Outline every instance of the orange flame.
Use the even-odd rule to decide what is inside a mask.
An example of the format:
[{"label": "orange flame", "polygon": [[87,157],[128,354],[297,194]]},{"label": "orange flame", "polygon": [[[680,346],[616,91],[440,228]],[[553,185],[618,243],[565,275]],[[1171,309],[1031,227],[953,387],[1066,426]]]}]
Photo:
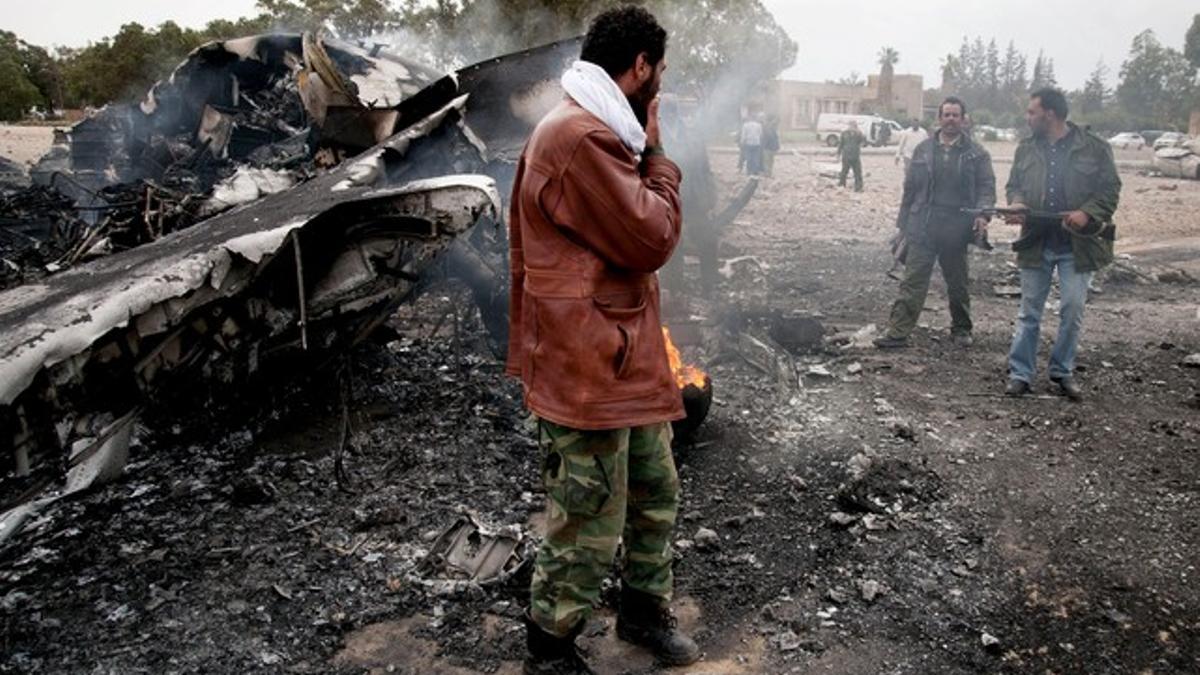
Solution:
[{"label": "orange flame", "polygon": [[673,342],[668,327],[662,327],[670,367],[679,388],[682,389],[691,384],[703,390],[707,376],[701,369],[694,366],[683,364],[680,352]]}]

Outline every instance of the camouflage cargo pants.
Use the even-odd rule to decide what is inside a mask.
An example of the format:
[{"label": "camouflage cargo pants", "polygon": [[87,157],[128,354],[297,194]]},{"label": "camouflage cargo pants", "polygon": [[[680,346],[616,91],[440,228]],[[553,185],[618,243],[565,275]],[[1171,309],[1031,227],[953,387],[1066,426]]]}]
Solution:
[{"label": "camouflage cargo pants", "polygon": [[669,602],[673,583],[670,539],[677,513],[679,483],[670,447],[672,430],[669,423],[606,431],[579,431],[542,420],[538,421],[543,477],[547,493],[547,532],[536,558],[531,590],[531,616],[546,631],[562,637],[587,618],[599,598],[601,582],[606,577],[621,539],[626,546],[621,579],[626,586]]}]

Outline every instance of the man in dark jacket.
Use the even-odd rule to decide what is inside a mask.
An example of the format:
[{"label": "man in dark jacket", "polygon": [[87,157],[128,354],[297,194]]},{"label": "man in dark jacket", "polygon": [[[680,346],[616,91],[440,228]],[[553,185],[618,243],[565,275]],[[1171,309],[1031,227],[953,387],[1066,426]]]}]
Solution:
[{"label": "man in dark jacket", "polygon": [[1022,225],[1021,238],[1015,243],[1021,275],[1022,299],[1009,359],[1008,396],[1021,396],[1029,392],[1036,373],[1036,360],[1042,314],[1055,270],[1060,280],[1060,323],[1049,361],[1049,377],[1067,397],[1077,401],[1083,396],[1073,377],[1074,361],[1088,290],[1093,273],[1112,261],[1115,227],[1111,221],[1118,204],[1121,185],[1110,145],[1103,139],[1068,122],[1069,107],[1063,92],[1049,88],[1032,93],[1026,116],[1033,135],[1019,144],[1006,190],[1010,206],[1058,215],[1036,219],[1022,215],[1008,217],[1009,223]]},{"label": "man in dark jacket", "polygon": [[624,544],[617,636],[650,649],[661,662],[687,665],[699,659],[699,647],[676,627],[668,607],[673,588],[671,536],[678,508],[679,482],[671,452],[671,421],[683,418],[681,394],[670,369],[661,324],[657,271],[670,257],[681,235],[680,169],[665,156],[659,137],[657,93],[665,65],[666,33],[647,10],[629,6],[600,13],[587,30],[580,57],[562,77],[567,98],[538,124],[521,155],[513,188],[510,227],[512,289],[508,373],[521,378],[527,407],[537,416],[547,503],[546,534],[535,560],[527,625],[526,674],[592,673],[574,644],[596,602],[620,542]]},{"label": "man in dark jacket", "polygon": [[856,192],[861,192],[863,188],[863,176],[861,158],[861,147],[867,143],[865,136],[858,128],[857,122],[850,121],[847,129],[842,132],[839,138],[836,156],[840,157],[842,166],[839,176],[839,186],[845,187],[848,174],[853,170],[854,176],[854,188]]},{"label": "man in dark jacket", "polygon": [[952,323],[951,336],[958,343],[968,347],[971,343],[972,321],[970,315],[967,249],[970,240],[986,233],[987,218],[975,218],[963,213],[963,208],[987,208],[995,204],[995,178],[989,153],[964,133],[961,125],[967,109],[959,98],[949,97],[939,107],[939,131],[917,146],[906,178],[897,224],[907,242],[906,265],[898,297],[893,306],[885,335],[875,341],[877,347],[887,349],[905,347],[923,309],[934,265],[939,264],[946,284]]}]

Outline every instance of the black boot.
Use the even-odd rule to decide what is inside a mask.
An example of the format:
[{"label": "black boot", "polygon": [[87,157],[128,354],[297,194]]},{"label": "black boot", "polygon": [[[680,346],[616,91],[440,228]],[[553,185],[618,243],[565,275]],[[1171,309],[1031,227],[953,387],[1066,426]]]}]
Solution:
[{"label": "black boot", "polygon": [[527,613],[525,617],[527,636],[527,654],[523,667],[523,675],[596,675],[583,658],[574,642],[584,626],[583,622],[566,636],[561,638],[548,633],[535,623]]},{"label": "black boot", "polygon": [[665,604],[658,598],[623,587],[621,593],[620,606],[617,621],[617,634],[620,639],[649,649],[659,661],[667,665],[677,666],[690,665],[700,659],[700,650],[691,638],[678,629],[675,618]]}]

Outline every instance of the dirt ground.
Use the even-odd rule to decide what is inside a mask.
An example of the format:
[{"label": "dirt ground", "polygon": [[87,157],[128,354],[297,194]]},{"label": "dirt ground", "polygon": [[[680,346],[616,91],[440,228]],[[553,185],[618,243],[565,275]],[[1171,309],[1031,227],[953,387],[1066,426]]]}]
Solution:
[{"label": "dirt ground", "polygon": [[[899,203],[901,173],[888,155],[870,154],[865,193],[851,193],[816,175],[813,155],[786,155],[723,239],[720,255],[728,265],[713,302],[675,295],[671,320],[686,358],[707,367],[717,396],[707,423],[676,451],[684,495],[676,542],[677,613],[706,651],[691,673],[1200,673],[1200,528],[1200,370],[1182,365],[1200,344],[1200,185],[1122,173],[1120,265],[1099,278],[1088,307],[1078,366],[1087,401],[1072,405],[1039,381],[1035,397],[1014,401],[1000,396],[1017,299],[993,292],[1013,282],[1012,230],[994,225],[995,252],[971,255],[975,346],[952,346],[943,285],[936,279],[911,349],[890,354],[832,339],[793,359],[800,381],[779,381],[731,354],[738,335],[762,330],[778,314],[817,318],[831,337],[883,324],[895,292],[886,245]],[[467,511],[494,525],[522,525],[535,533],[544,500],[537,478],[538,458],[516,388],[484,346],[478,321],[460,288],[448,287],[398,311],[387,332],[349,357],[351,446],[339,455],[342,407],[332,372],[225,400],[151,411],[125,478],[102,490],[54,507],[0,552],[0,672],[177,673],[518,673],[524,645],[520,620],[528,569],[495,586],[452,583],[425,557],[437,535]],[[605,605],[583,639],[602,673],[660,673],[648,656],[617,641],[611,610]],[[725,192],[738,182],[733,154],[712,154]],[[1001,184],[1007,176],[1012,145],[992,147]],[[1058,325],[1049,311],[1045,334]]]},{"label": "dirt ground", "polygon": [[0,157],[4,157],[22,165],[27,165],[31,164],[41,157],[49,148],[53,140],[53,127],[42,126],[0,125]]}]

